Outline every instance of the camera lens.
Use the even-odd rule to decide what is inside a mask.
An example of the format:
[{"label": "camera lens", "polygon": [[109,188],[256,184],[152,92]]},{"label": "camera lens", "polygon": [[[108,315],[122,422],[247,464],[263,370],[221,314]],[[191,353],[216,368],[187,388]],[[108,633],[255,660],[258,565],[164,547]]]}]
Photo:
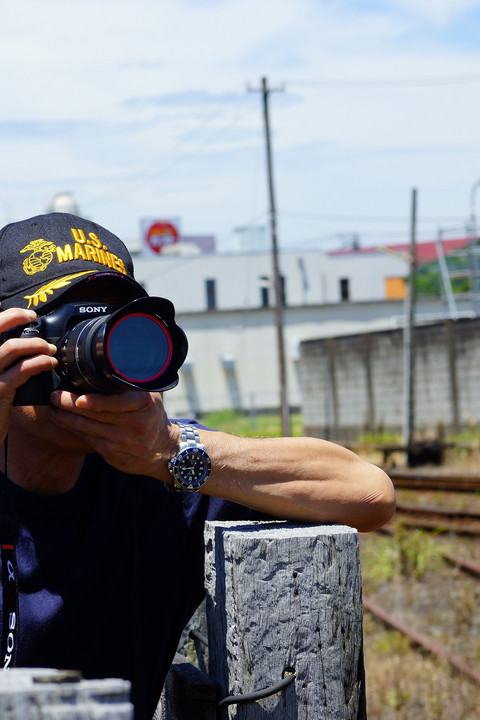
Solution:
[{"label": "camera lens", "polygon": [[178,385],[178,370],[186,357],[188,344],[185,334],[174,320],[174,308],[171,302],[163,298],[146,297],[135,300],[109,314],[107,307],[78,303],[70,307],[70,317],[77,319],[88,313],[98,316],[75,323],[57,343],[59,360],[58,372],[61,377],[62,388],[78,393],[100,392],[113,393],[122,391],[129,387],[150,391],[165,391]]},{"label": "camera lens", "polygon": [[90,319],[81,321],[71,327],[57,343],[59,361],[58,372],[63,389],[78,393],[100,392],[113,393],[132,387],[142,390],[163,391],[175,387],[178,382],[178,371],[187,354],[188,342],[183,331],[175,322],[174,306],[164,298],[146,298],[135,300],[111,313],[109,307],[91,305],[86,303],[77,303],[65,309],[67,323],[84,317],[86,313],[95,315]]},{"label": "camera lens", "polygon": [[141,313],[132,313],[121,318],[110,328],[106,342],[107,357],[113,369],[121,378],[133,383],[139,383],[150,382],[161,376],[169,365],[172,355],[172,339],[166,327],[158,318]]}]

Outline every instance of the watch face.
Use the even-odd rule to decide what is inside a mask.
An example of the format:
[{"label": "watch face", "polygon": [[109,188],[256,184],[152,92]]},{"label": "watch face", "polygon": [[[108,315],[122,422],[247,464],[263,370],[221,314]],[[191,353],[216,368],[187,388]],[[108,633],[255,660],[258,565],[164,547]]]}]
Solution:
[{"label": "watch face", "polygon": [[187,489],[195,489],[202,486],[208,477],[211,467],[210,459],[205,451],[199,448],[190,448],[183,451],[179,454],[176,465],[178,483]]}]

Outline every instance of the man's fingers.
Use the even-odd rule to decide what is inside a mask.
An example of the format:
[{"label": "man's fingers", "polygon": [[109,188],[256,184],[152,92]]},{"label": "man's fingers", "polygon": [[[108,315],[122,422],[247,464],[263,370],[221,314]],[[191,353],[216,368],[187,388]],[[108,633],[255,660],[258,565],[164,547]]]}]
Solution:
[{"label": "man's fingers", "polygon": [[13,329],[14,327],[26,325],[34,321],[37,317],[36,311],[17,308],[11,308],[0,312],[0,332]]},{"label": "man's fingers", "polygon": [[78,395],[65,391],[57,391],[51,394],[51,398],[52,404],[62,409],[68,410],[75,413],[87,415],[91,414],[96,415],[99,413],[111,413],[134,412],[146,409],[152,406],[153,400],[148,392],[134,390],[115,394],[103,394],[97,393]]},{"label": "man's fingers", "polygon": [[153,423],[156,412],[155,403],[148,393],[134,391],[111,396],[95,394],[78,396],[66,391],[57,391],[51,394],[52,406],[50,416],[55,423],[72,432],[87,437],[94,448],[101,452],[117,447],[123,454],[126,446],[133,446],[139,439],[154,434]]},{"label": "man's fingers", "polygon": [[6,370],[0,373],[0,396],[13,392],[23,384],[30,378],[43,372],[52,370],[57,366],[58,362],[53,356],[42,355],[25,358]]},{"label": "man's fingers", "polygon": [[100,420],[99,418],[93,419],[81,414],[75,414],[72,412],[64,412],[52,407],[50,410],[49,415],[55,423],[69,431],[84,437],[99,439],[107,439],[112,437],[112,430],[118,437],[118,427],[113,430],[112,425],[104,419]]},{"label": "man's fingers", "polygon": [[47,342],[40,338],[31,338],[27,339],[19,338],[12,338],[7,340],[4,344],[0,346],[0,372],[11,366],[22,358],[30,358],[44,356],[51,359],[56,353],[57,349],[55,345]]},{"label": "man's fingers", "polygon": [[133,414],[138,413],[137,423],[145,411],[153,410],[154,402],[149,393],[140,391],[130,391],[114,395],[90,394],[79,396],[66,391],[57,391],[51,394],[52,406],[65,411],[70,415],[82,416],[95,421],[111,425],[123,426],[128,416],[130,422],[134,421]]}]

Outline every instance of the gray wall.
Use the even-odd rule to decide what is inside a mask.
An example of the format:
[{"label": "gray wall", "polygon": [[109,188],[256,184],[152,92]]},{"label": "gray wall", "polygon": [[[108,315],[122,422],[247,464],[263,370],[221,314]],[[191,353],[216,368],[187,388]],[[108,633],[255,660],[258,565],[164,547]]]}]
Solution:
[{"label": "gray wall", "polygon": [[[402,432],[404,412],[404,375],[403,330],[396,329],[376,332],[301,342],[299,368],[304,428],[306,434],[340,440],[349,440],[366,431],[390,430],[394,432]],[[415,354],[415,426],[418,437],[433,436],[441,424],[447,431],[454,431],[480,422],[480,318],[445,322],[417,327],[414,332]]]}]

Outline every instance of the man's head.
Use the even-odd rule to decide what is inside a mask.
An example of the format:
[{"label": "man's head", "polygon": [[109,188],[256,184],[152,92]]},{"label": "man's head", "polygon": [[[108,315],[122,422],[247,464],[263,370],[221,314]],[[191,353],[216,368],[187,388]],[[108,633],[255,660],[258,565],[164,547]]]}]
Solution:
[{"label": "man's head", "polygon": [[50,372],[33,376],[17,390],[14,405],[49,405],[52,389],[69,390],[78,394],[95,392],[116,393],[132,388],[150,391],[162,391],[174,387],[178,382],[178,370],[185,358],[188,345],[185,335],[175,322],[174,304],[163,298],[150,298],[133,277],[133,263],[126,247],[117,237],[97,224],[70,214],[51,213],[8,225],[0,233],[0,291],[1,311],[15,307],[35,309],[39,318],[26,328],[16,327],[3,335],[3,339],[40,337],[57,346],[58,367]]},{"label": "man's head", "polygon": [[96,287],[104,282],[109,287],[118,286],[118,292],[125,303],[148,294],[134,278],[132,259],[124,243],[115,235],[94,222],[66,213],[50,213],[7,225],[0,232],[0,298],[2,310],[12,307],[31,308],[42,316],[64,302],[64,295],[74,288],[88,291],[89,286]]}]

